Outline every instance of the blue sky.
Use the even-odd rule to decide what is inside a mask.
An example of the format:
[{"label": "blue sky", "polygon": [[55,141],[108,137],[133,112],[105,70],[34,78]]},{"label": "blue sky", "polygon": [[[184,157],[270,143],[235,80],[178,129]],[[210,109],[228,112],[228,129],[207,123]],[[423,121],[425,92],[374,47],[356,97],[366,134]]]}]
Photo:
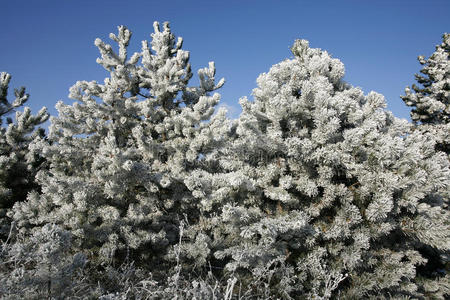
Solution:
[{"label": "blue sky", "polygon": [[292,56],[288,49],[296,38],[309,39],[311,47],[324,49],[343,62],[346,68],[346,81],[362,88],[366,94],[373,90],[385,95],[390,110],[398,117],[409,118],[409,110],[400,99],[405,87],[414,83],[414,74],[420,70],[417,55],[429,56],[434,50],[444,32],[450,32],[450,0],[418,0],[290,1],[241,0],[215,1],[196,0],[146,1],[41,0],[37,1],[13,0],[0,3],[2,30],[0,34],[0,71],[6,71],[12,74],[12,87],[26,86],[31,96],[28,104],[35,113],[41,106],[46,106],[52,115],[58,115],[54,107],[58,99],[70,104],[74,101],[67,97],[69,88],[78,80],[93,80],[102,81],[109,74],[94,61],[99,55],[94,43],[95,38],[99,37],[106,41],[110,32],[116,32],[117,25],[125,25],[134,33],[130,47],[131,52],[138,51],[142,40],[150,38],[153,21],[170,21],[173,33],[184,38],[183,48],[191,52],[191,62],[194,71],[206,66],[210,60],[216,62],[217,78],[224,77],[227,81],[224,87],[218,91],[222,96],[222,103],[230,108],[230,117],[237,117],[240,112],[238,101],[241,96],[250,96],[258,75],[269,70],[270,66]]}]

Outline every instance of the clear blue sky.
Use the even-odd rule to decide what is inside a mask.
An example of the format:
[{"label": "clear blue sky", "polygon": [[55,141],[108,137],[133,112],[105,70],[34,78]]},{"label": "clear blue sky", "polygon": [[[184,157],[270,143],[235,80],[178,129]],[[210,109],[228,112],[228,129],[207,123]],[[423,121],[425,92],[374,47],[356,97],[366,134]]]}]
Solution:
[{"label": "clear blue sky", "polygon": [[311,47],[324,49],[343,62],[346,68],[346,81],[362,88],[366,94],[372,90],[384,94],[390,110],[399,117],[409,118],[409,110],[400,99],[405,87],[415,82],[413,77],[421,68],[416,59],[418,55],[429,56],[434,50],[444,32],[450,32],[450,0],[400,0],[284,1],[246,0],[210,1],[202,0],[140,1],[34,0],[3,0],[0,4],[0,18],[2,25],[0,36],[0,70],[13,74],[12,87],[25,86],[31,95],[28,105],[35,111],[45,105],[53,116],[57,114],[54,106],[58,99],[70,104],[74,101],[67,97],[69,88],[78,80],[102,80],[109,74],[94,61],[99,55],[94,43],[95,38],[99,37],[106,41],[110,32],[116,32],[117,25],[126,25],[133,33],[131,48],[133,52],[139,50],[141,40],[150,39],[153,21],[170,21],[174,35],[184,37],[184,49],[191,51],[191,61],[194,71],[207,65],[209,61],[216,61],[217,77],[225,77],[227,82],[220,91],[223,103],[231,108],[230,117],[237,117],[241,111],[237,100],[243,96],[250,96],[258,75],[269,70],[270,66],[291,56],[289,48],[296,38],[309,39]]}]

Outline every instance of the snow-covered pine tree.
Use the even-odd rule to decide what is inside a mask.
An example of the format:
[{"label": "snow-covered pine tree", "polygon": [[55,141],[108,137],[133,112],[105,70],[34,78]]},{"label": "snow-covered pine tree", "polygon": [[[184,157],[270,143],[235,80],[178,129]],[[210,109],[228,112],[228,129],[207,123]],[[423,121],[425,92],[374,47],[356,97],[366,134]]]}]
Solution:
[{"label": "snow-covered pine tree", "polygon": [[450,33],[445,33],[442,37],[442,43],[436,46],[436,51],[427,59],[419,55],[418,60],[423,67],[419,74],[414,75],[418,84],[413,84],[412,87],[405,88],[405,95],[401,97],[405,104],[413,108],[411,112],[411,118],[421,131],[428,131],[434,135],[438,140],[437,149],[445,152],[450,155]]},{"label": "snow-covered pine tree", "polygon": [[25,200],[28,193],[32,190],[37,188],[34,179],[37,169],[42,162],[41,157],[34,152],[29,150],[29,146],[32,141],[44,137],[44,130],[36,127],[48,119],[48,115],[45,108],[42,108],[37,115],[32,115],[30,108],[25,107],[23,111],[17,111],[14,120],[7,116],[25,104],[29,97],[25,92],[24,86],[14,91],[15,99],[12,101],[7,101],[8,91],[11,75],[3,71],[0,75],[0,240],[6,238],[8,234],[10,221],[6,216],[7,210],[11,208],[14,203]]},{"label": "snow-covered pine tree", "polygon": [[228,154],[220,160],[221,167],[229,173],[217,174],[195,171],[196,177],[188,186],[196,192],[210,218],[203,221],[204,230],[211,238],[209,246],[216,260],[215,267],[224,266],[229,275],[238,277],[256,295],[263,298],[269,295],[286,298],[327,299],[338,296],[344,299],[355,299],[385,297],[415,297],[444,299],[444,294],[448,293],[449,275],[418,273],[416,268],[427,263],[428,256],[422,250],[425,246],[438,252],[448,251],[450,244],[449,213],[441,207],[447,201],[450,178],[449,162],[445,154],[434,150],[434,138],[430,135],[412,131],[410,123],[396,118],[386,110],[384,97],[374,92],[364,95],[362,91],[343,82],[344,66],[338,59],[332,59],[326,51],[310,48],[306,40],[297,40],[291,50],[295,57],[277,64],[257,79],[258,87],[253,91],[254,101],[240,100],[243,108],[236,131],[236,138],[223,153]]},{"label": "snow-covered pine tree", "polygon": [[34,145],[48,161],[49,169],[40,171],[37,178],[42,187],[42,192],[29,195],[27,202],[14,206],[13,216],[21,228],[42,226],[48,223],[59,224],[74,235],[75,250],[89,251],[91,261],[115,261],[126,256],[154,266],[163,262],[162,258],[169,246],[178,242],[180,221],[186,219],[190,223],[198,221],[197,200],[185,186],[184,179],[193,168],[209,168],[203,161],[205,157],[223,142],[223,133],[228,130],[225,120],[225,110],[221,110],[213,116],[215,106],[219,101],[219,93],[209,94],[224,84],[223,78],[216,85],[214,63],[198,71],[200,85],[196,87],[187,86],[192,76],[188,52],[181,49],[182,39],[175,40],[168,23],[164,23],[162,30],[156,21],[150,46],[147,41],[142,41],[142,51],[128,58],[127,48],[132,34],[125,26],[118,27],[118,34],[110,34],[110,38],[119,44],[119,53],[113,52],[113,47],[99,39],[94,42],[102,56],[96,61],[108,71],[110,76],[102,84],[95,81],[79,81],[70,90],[70,97],[78,101],[69,106],[61,102],[56,105],[60,116],[51,118],[49,143],[43,141]]}]

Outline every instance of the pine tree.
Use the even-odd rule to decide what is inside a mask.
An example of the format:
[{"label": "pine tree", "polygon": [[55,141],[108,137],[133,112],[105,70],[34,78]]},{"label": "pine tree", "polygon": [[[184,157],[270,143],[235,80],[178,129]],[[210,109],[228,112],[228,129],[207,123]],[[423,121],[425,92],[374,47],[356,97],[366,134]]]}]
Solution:
[{"label": "pine tree", "polygon": [[126,259],[133,259],[151,265],[162,263],[168,248],[179,241],[179,227],[183,219],[194,223],[198,218],[197,202],[183,181],[192,168],[210,168],[204,161],[224,140],[222,132],[229,130],[225,121],[225,111],[221,110],[213,116],[215,105],[220,101],[219,93],[209,94],[224,84],[223,78],[216,85],[214,63],[198,71],[200,85],[196,87],[187,86],[192,75],[188,52],[181,49],[182,39],[175,40],[168,23],[164,23],[163,30],[156,21],[150,46],[147,41],[142,41],[142,51],[128,58],[127,48],[132,34],[125,26],[118,27],[118,34],[110,34],[110,38],[119,45],[118,53],[114,52],[113,47],[99,39],[94,42],[102,56],[96,61],[108,71],[110,76],[102,84],[95,81],[79,81],[70,90],[70,97],[78,101],[69,106],[61,102],[56,105],[60,116],[51,118],[49,141],[40,141],[34,145],[48,161],[49,169],[40,171],[37,177],[43,192],[30,194],[27,201],[15,206],[12,215],[21,228],[39,227],[49,223],[59,224],[74,235],[74,250],[89,252],[89,260],[96,262],[113,262]]},{"label": "pine tree", "polygon": [[34,189],[38,188],[34,181],[34,177],[42,162],[41,156],[29,149],[29,145],[33,141],[44,137],[44,130],[36,127],[48,120],[48,115],[45,108],[42,108],[37,115],[32,115],[30,108],[25,107],[23,112],[17,110],[15,120],[7,116],[26,103],[29,97],[25,92],[24,86],[14,91],[15,99],[11,102],[7,100],[8,89],[11,77],[9,73],[3,72],[0,75],[0,239],[6,238],[10,229],[10,220],[6,216],[7,210],[11,208],[14,203],[25,200],[28,193]]},{"label": "pine tree", "polygon": [[415,124],[419,125],[419,129],[430,132],[436,136],[439,142],[436,148],[450,155],[450,56],[450,34],[446,33],[442,37],[443,40],[441,44],[436,46],[436,51],[427,59],[419,55],[418,60],[423,67],[420,74],[416,74],[415,77],[419,85],[414,84],[410,87],[405,88],[405,95],[401,97],[405,104],[413,108],[411,112],[411,117]]},{"label": "pine tree", "polygon": [[450,175],[449,162],[444,154],[434,150],[435,141],[432,135],[412,131],[410,124],[395,117],[385,109],[386,104],[383,96],[374,92],[364,95],[362,91],[344,82],[344,66],[339,60],[331,58],[327,52],[310,48],[307,41],[297,40],[291,50],[295,57],[274,65],[268,73],[261,74],[257,81],[258,87],[253,91],[254,101],[240,99],[243,110],[237,125],[233,129],[235,138],[229,145],[220,161],[222,173],[212,174],[195,170],[197,177],[189,185],[203,205],[204,215],[208,215],[202,228],[211,241],[207,243],[217,268],[224,267],[226,276],[236,276],[255,295],[262,298],[270,296],[287,298],[327,299],[339,296],[344,299],[408,296],[443,299],[448,290],[449,279],[448,275],[421,273],[419,267],[425,265],[430,258],[424,249],[431,249],[440,254],[450,249],[449,213],[442,207],[449,201]]}]

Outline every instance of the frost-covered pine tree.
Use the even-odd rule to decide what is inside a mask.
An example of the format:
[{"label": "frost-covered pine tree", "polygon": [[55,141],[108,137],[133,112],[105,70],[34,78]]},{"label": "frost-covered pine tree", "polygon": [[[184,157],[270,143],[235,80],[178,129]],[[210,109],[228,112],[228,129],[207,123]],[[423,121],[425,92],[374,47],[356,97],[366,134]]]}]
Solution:
[{"label": "frost-covered pine tree", "polygon": [[421,130],[430,132],[438,138],[438,149],[450,155],[450,33],[445,33],[442,37],[442,43],[436,46],[436,51],[427,59],[419,55],[418,60],[423,67],[420,74],[415,75],[418,85],[414,84],[412,86],[405,89],[405,95],[401,97],[405,104],[413,108],[411,112],[411,117],[414,122]]},{"label": "frost-covered pine tree", "polygon": [[343,299],[355,299],[385,297],[435,297],[442,300],[448,292],[449,275],[427,273],[427,267],[421,274],[419,267],[426,265],[428,260],[437,260],[443,267],[439,257],[428,257],[430,248],[439,255],[450,249],[449,213],[441,207],[449,200],[450,176],[449,162],[445,154],[434,150],[435,139],[430,135],[412,131],[410,124],[395,117],[385,109],[386,104],[383,96],[374,92],[364,95],[362,91],[344,82],[344,65],[337,59],[332,59],[326,51],[310,48],[306,40],[297,40],[291,50],[295,57],[277,64],[257,79],[258,87],[253,91],[254,101],[240,100],[243,110],[235,131],[235,138],[224,152],[219,164],[226,171],[218,175],[196,170],[197,177],[188,184],[198,197],[207,218],[193,227],[206,233],[203,239],[211,252],[211,260],[216,268],[224,267],[226,276],[235,277],[248,288],[247,292],[262,298],[269,297],[324,299],[339,297]]},{"label": "frost-covered pine tree", "polygon": [[9,73],[3,72],[0,75],[0,239],[6,238],[8,234],[10,221],[6,216],[7,210],[11,208],[14,203],[25,200],[28,193],[32,190],[37,188],[34,179],[37,169],[41,165],[42,161],[38,154],[29,150],[29,146],[31,142],[44,136],[44,130],[36,127],[48,119],[48,115],[44,107],[36,115],[32,115],[30,108],[25,107],[23,111],[17,111],[14,120],[7,116],[25,104],[29,97],[25,92],[25,88],[15,89],[14,94],[16,98],[12,101],[7,101],[8,89],[11,77]]},{"label": "frost-covered pine tree", "polygon": [[110,73],[103,83],[92,81],[79,81],[70,90],[70,97],[78,101],[69,106],[61,102],[56,105],[60,116],[51,118],[49,140],[33,144],[49,162],[48,170],[43,170],[36,176],[43,192],[30,194],[27,201],[15,206],[12,215],[21,228],[39,227],[49,223],[59,224],[74,235],[74,250],[88,251],[90,261],[109,261],[126,257],[153,265],[163,262],[162,258],[169,246],[178,242],[180,221],[185,219],[190,222],[198,220],[197,200],[187,188],[184,181],[190,170],[198,168],[209,168],[203,161],[223,140],[223,133],[229,129],[225,121],[225,111],[221,110],[213,116],[215,106],[219,101],[219,93],[209,94],[223,85],[223,79],[216,84],[214,63],[198,71],[200,85],[196,87],[187,86],[192,76],[188,52],[181,49],[183,39],[176,40],[167,23],[162,27],[155,21],[151,44],[146,41],[142,41],[142,51],[128,57],[127,49],[132,33],[123,26],[118,27],[118,34],[110,34],[110,38],[118,44],[118,53],[114,51],[112,46],[98,39],[94,42],[102,56],[96,61]]}]

